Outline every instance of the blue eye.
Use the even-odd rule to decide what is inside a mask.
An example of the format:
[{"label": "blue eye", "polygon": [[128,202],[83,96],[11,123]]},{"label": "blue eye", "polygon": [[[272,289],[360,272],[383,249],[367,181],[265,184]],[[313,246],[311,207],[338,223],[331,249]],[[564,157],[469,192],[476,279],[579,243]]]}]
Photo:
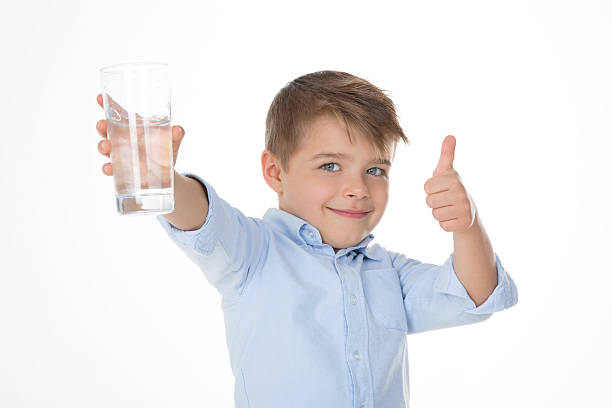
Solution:
[{"label": "blue eye", "polygon": [[332,165],[331,166],[335,165],[338,166],[337,163],[328,163],[324,164],[320,167],[327,171],[330,171],[328,170],[324,167],[328,166]]},{"label": "blue eye", "polygon": [[376,175],[384,175],[386,174],[385,170],[377,167],[375,167],[368,170],[377,169],[380,171],[380,174],[373,174]]},{"label": "blue eye", "polygon": [[[328,172],[335,172],[338,170],[332,170],[333,166],[338,166],[338,164],[336,163],[327,163],[322,165],[321,164],[320,168]],[[376,167],[369,169],[368,171],[375,169],[380,171],[376,174],[372,173],[368,173],[377,176],[381,176],[386,175],[386,171],[383,169]]]}]

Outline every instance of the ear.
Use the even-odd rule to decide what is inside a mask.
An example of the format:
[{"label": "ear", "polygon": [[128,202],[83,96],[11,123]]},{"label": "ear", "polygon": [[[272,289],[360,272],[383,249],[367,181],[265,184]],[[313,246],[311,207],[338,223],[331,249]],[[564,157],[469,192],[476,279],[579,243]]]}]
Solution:
[{"label": "ear", "polygon": [[282,193],[281,170],[280,159],[270,151],[267,149],[262,152],[261,160],[262,170],[263,176],[266,182],[276,193],[280,194]]}]

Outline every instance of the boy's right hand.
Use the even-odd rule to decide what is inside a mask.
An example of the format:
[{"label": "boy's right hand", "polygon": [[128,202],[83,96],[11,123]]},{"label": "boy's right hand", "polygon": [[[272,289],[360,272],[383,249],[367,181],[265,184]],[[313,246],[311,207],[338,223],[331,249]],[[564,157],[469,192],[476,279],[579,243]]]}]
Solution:
[{"label": "boy's right hand", "polygon": [[[98,151],[103,155],[109,158],[112,149],[111,142],[107,137],[107,123],[104,118],[96,123],[96,128],[101,137],[104,139],[98,143]],[[177,164],[176,163],[179,147],[186,131],[180,126],[172,126],[172,138],[173,160],[173,165]],[[112,164],[110,163],[105,163],[102,167],[102,173],[109,176],[113,175]],[[104,110],[102,93],[97,96],[97,102],[100,106]],[[119,105],[116,106],[118,110],[123,111]]]}]

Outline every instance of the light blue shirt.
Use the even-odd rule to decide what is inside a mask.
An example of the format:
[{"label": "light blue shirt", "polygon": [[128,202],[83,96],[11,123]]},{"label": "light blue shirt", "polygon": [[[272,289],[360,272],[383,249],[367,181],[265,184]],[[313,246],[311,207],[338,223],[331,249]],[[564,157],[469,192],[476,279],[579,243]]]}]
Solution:
[{"label": "light blue shirt", "polygon": [[234,397],[237,408],[313,408],[396,408],[409,406],[409,383],[406,335],[415,333],[484,321],[496,312],[517,304],[517,288],[496,255],[498,284],[487,300],[477,308],[455,274],[452,253],[442,265],[423,263],[375,244],[367,246],[374,237],[371,233],[357,245],[334,252],[331,246],[323,243],[319,231],[303,219],[276,208],[269,208],[262,219],[245,216],[218,196],[212,186],[194,173],[181,173],[202,182],[208,191],[209,209],[204,224],[197,231],[178,230],[160,215],[156,217],[172,239],[201,270],[206,278],[220,293],[232,371],[235,379]]}]

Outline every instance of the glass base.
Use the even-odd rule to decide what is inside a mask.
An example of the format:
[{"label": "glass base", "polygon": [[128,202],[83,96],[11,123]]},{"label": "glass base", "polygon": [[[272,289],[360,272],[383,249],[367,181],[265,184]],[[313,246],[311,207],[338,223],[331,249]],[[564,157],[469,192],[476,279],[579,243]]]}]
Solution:
[{"label": "glass base", "polygon": [[158,215],[170,213],[174,211],[174,195],[170,193],[167,194],[128,195],[116,196],[117,209],[120,215]]}]

